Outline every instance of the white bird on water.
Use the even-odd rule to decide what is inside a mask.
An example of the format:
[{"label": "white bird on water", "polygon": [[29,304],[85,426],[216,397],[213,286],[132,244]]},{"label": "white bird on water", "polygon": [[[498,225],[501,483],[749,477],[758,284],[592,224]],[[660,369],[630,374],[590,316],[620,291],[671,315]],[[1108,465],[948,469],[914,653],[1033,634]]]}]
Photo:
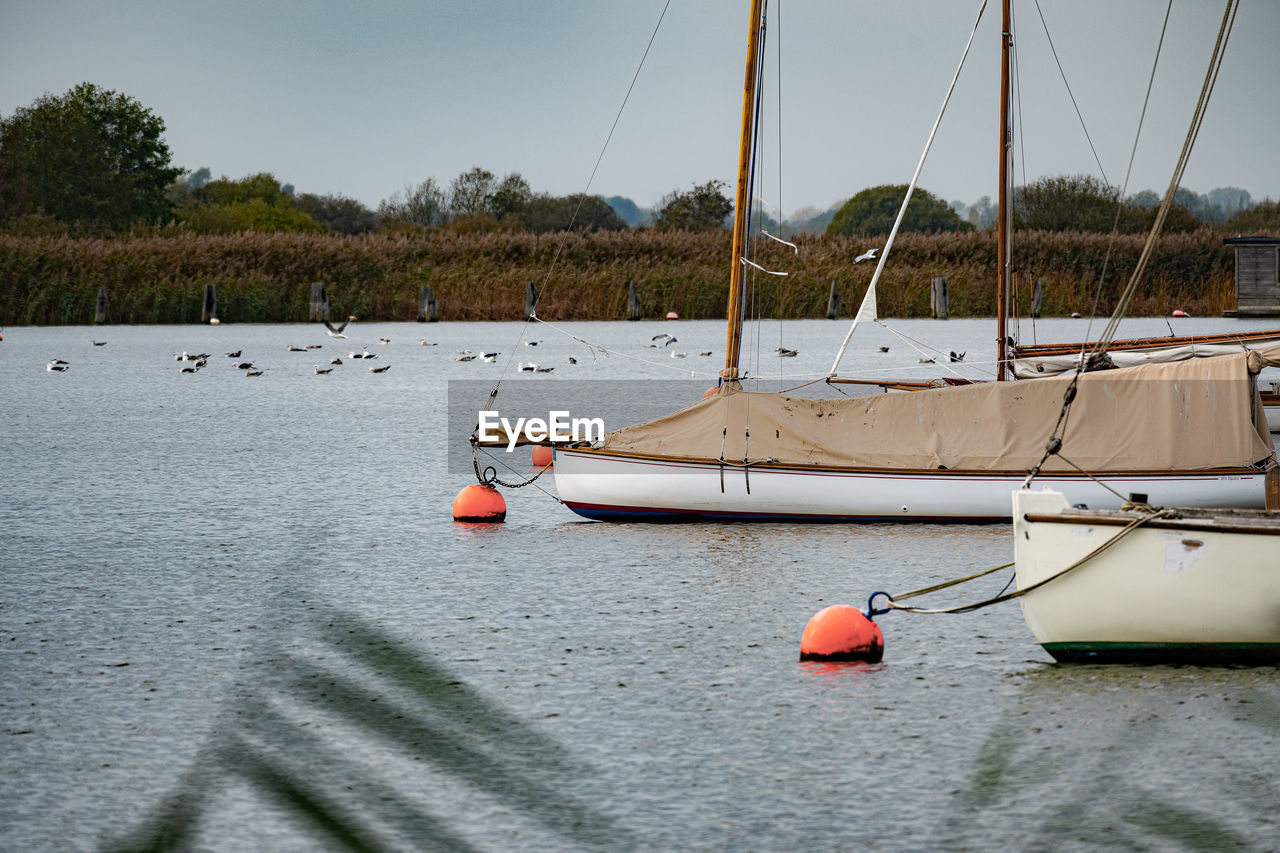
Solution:
[{"label": "white bird on water", "polygon": [[875,260],[876,253],[878,252],[878,247],[868,250],[855,258],[853,263],[858,263],[865,260]]}]

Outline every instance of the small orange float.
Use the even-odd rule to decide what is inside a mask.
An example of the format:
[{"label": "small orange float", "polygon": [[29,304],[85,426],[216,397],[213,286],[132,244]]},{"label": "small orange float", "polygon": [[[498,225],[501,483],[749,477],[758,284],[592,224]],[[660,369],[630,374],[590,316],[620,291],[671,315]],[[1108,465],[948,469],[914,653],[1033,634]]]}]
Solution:
[{"label": "small orange float", "polygon": [[464,522],[477,522],[497,523],[505,521],[506,509],[505,500],[495,487],[485,484],[472,484],[461,490],[455,498],[452,506],[453,520]]},{"label": "small orange float", "polygon": [[531,457],[533,466],[539,468],[544,468],[553,463],[554,456],[552,447],[547,445],[533,445],[531,453]]},{"label": "small orange float", "polygon": [[820,611],[811,618],[804,630],[801,640],[800,661],[861,661],[873,663],[881,661],[884,647],[883,635],[878,625],[857,608],[850,605],[832,605]]}]

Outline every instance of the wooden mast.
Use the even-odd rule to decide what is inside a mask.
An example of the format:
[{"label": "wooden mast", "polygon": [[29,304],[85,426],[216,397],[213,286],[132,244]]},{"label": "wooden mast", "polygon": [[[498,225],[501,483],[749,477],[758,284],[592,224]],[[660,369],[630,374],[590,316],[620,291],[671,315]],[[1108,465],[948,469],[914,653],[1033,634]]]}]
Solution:
[{"label": "wooden mast", "polygon": [[1007,241],[1009,232],[1008,165],[1012,139],[1009,118],[1010,61],[1011,25],[1010,0],[1003,0],[1002,6],[1000,84],[1000,124],[997,215],[997,352],[996,381],[1007,380],[1006,361],[1007,357],[1008,251]]},{"label": "wooden mast", "polygon": [[726,380],[736,380],[739,375],[738,367],[741,341],[744,269],[742,259],[745,255],[750,217],[750,203],[748,191],[757,77],[762,0],[752,0],[751,4],[743,98],[739,161],[732,238],[732,261],[727,314],[728,322],[725,368],[721,375]]}]

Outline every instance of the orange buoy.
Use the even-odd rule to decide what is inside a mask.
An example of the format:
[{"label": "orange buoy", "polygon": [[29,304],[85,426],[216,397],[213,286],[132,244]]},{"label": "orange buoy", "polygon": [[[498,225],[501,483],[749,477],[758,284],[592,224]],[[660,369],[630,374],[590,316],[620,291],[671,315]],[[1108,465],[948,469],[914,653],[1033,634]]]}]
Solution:
[{"label": "orange buoy", "polygon": [[861,661],[873,663],[881,661],[884,647],[883,635],[878,625],[857,608],[849,605],[832,605],[820,611],[811,618],[804,630],[801,640],[800,661]]},{"label": "orange buoy", "polygon": [[531,455],[533,467],[543,468],[552,464],[554,456],[552,447],[545,445],[534,445],[532,449]]},{"label": "orange buoy", "polygon": [[1186,317],[1188,316],[1183,310],[1179,309],[1175,309],[1172,313],[1172,317]]},{"label": "orange buoy", "polygon": [[505,521],[506,509],[505,500],[495,487],[485,484],[472,484],[461,490],[455,498],[452,506],[453,520],[465,522],[483,522],[496,523]]},{"label": "orange buoy", "polygon": [[671,320],[675,320],[679,319],[677,312],[671,311],[666,314],[666,319]]}]

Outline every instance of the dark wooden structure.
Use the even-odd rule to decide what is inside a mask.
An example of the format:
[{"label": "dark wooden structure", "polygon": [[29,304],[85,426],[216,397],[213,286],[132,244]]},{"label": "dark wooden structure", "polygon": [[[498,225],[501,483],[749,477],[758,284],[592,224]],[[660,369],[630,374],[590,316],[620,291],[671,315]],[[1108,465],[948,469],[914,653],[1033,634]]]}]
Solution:
[{"label": "dark wooden structure", "polygon": [[1259,316],[1280,316],[1280,238],[1268,237],[1240,237],[1224,239],[1225,244],[1235,249],[1235,264],[1236,316],[1244,317]]}]

